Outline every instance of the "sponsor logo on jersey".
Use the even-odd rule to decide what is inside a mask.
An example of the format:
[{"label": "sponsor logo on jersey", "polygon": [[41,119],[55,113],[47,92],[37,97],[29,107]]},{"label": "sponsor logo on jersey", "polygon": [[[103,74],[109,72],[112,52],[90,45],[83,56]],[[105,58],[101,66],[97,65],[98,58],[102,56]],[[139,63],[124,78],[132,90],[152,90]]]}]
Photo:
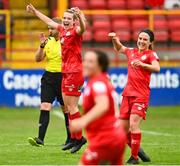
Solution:
[{"label": "sponsor logo on jersey", "polygon": [[71,34],[69,30],[66,34],[66,36],[70,36]]},{"label": "sponsor logo on jersey", "polygon": [[143,55],[141,58],[142,61],[143,59],[143,61],[147,59],[147,55]]}]

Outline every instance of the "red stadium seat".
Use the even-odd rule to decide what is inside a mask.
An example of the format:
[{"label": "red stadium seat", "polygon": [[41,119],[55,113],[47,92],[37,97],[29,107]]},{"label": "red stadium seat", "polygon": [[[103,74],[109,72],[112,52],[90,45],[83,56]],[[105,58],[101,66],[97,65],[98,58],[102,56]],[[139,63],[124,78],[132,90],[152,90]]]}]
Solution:
[{"label": "red stadium seat", "polygon": [[95,20],[109,20],[110,18],[110,16],[108,15],[99,14],[95,15],[92,15],[92,19]]},{"label": "red stadium seat", "polygon": [[126,1],[124,0],[108,0],[107,5],[109,9],[126,9]]},{"label": "red stadium seat", "polygon": [[121,31],[116,31],[117,36],[120,38],[120,41],[125,42],[129,42],[131,39],[131,32],[127,30],[119,30]]},{"label": "red stadium seat", "polygon": [[127,3],[127,8],[130,9],[144,9],[145,5],[145,1],[143,0],[128,0]]},{"label": "red stadium seat", "polygon": [[169,34],[167,30],[156,30],[154,31],[155,35],[155,41],[160,42],[167,42],[169,39]]},{"label": "red stadium seat", "polygon": [[83,41],[88,42],[92,41],[93,38],[92,31],[91,29],[87,29],[83,35]]},{"label": "red stadium seat", "polygon": [[133,31],[132,38],[134,41],[137,41],[138,37],[139,31],[135,30],[137,31]]},{"label": "red stadium seat", "polygon": [[170,20],[180,20],[180,15],[167,15],[167,19]]},{"label": "red stadium seat", "polygon": [[93,23],[93,28],[94,30],[99,29],[108,29],[109,30],[111,26],[111,24],[109,20],[94,20]]},{"label": "red stadium seat", "polygon": [[148,19],[148,16],[146,15],[139,15],[133,14],[135,15],[130,15],[130,18],[133,19]]},{"label": "red stadium seat", "polygon": [[173,31],[172,31],[170,35],[171,41],[176,42],[180,42],[180,30],[175,30]]},{"label": "red stadium seat", "polygon": [[95,30],[93,36],[94,36],[94,40],[97,42],[110,42],[110,38],[108,36],[109,31],[110,33],[110,28],[109,30],[105,30],[99,29],[100,30]]},{"label": "red stadium seat", "polygon": [[135,19],[133,20],[132,21],[132,27],[131,25],[132,30],[135,30],[136,31],[141,29],[148,28],[148,20],[144,19]]},{"label": "red stadium seat", "polygon": [[127,15],[111,15],[111,20],[114,21],[112,20],[117,20],[120,19],[118,20],[123,19],[129,19],[129,16]]},{"label": "red stadium seat", "polygon": [[93,9],[106,9],[107,5],[106,6],[106,1],[104,0],[90,0],[89,3],[90,8]]},{"label": "red stadium seat", "polygon": [[73,7],[79,7],[81,9],[88,9],[88,1],[86,0],[71,0],[71,4],[70,2],[72,8]]},{"label": "red stadium seat", "polygon": [[170,30],[175,30],[180,29],[180,18],[179,20],[173,19],[172,19],[168,21],[168,26]]},{"label": "red stadium seat", "polygon": [[112,29],[113,31],[126,30],[130,30],[131,28],[130,22],[129,19],[121,19],[115,20],[116,19],[112,20]]},{"label": "red stadium seat", "polygon": [[167,20],[163,19],[155,19],[154,22],[154,29],[157,30],[167,30],[168,28],[168,24]]}]

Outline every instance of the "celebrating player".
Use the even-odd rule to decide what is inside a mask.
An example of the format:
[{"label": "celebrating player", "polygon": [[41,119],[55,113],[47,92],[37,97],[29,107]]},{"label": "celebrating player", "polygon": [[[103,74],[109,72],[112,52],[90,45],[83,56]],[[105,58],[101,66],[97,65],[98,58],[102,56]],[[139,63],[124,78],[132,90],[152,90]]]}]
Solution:
[{"label": "celebrating player", "polygon": [[[61,50],[60,40],[59,35],[59,31],[50,26],[48,27],[49,31],[49,38],[45,37],[44,33],[41,33],[40,38],[40,46],[37,51],[36,54],[36,61],[38,62],[43,61],[46,57],[47,61],[45,72],[41,80],[41,100],[39,124],[39,133],[38,138],[28,138],[28,140],[31,145],[38,146],[43,146],[44,144],[44,139],[49,122],[49,111],[51,110],[53,101],[57,98],[57,100],[61,105],[62,109],[64,109],[64,105],[62,97],[61,86],[62,78],[61,67],[60,67],[62,63]],[[66,141],[67,143],[70,138],[68,114],[69,113],[64,113],[65,117],[67,135],[67,139]],[[57,18],[53,18],[53,22],[54,21],[60,24],[62,23],[61,19]]]},{"label": "celebrating player", "polygon": [[85,89],[83,97],[83,104],[84,116],[78,119],[71,121],[70,126],[70,130],[73,132],[78,132],[85,128],[89,142],[89,147],[85,151],[81,159],[80,165],[101,165],[105,164],[116,165],[122,165],[123,156],[126,142],[126,138],[125,133],[123,128],[120,124],[118,117],[116,117],[116,106],[114,98],[115,91],[107,76],[108,65],[109,61],[108,60],[107,55],[102,52],[98,51],[90,51],[85,54],[83,65],[84,76],[85,76],[89,79],[87,87]]},{"label": "celebrating player", "polygon": [[[84,16],[81,11],[77,8],[72,8],[64,12],[63,23],[63,25],[59,24],[55,22],[51,19],[44,15],[36,9],[30,4],[28,5],[27,6],[27,11],[34,14],[38,17],[48,25],[59,30],[61,39],[62,49],[62,69],[63,75],[62,86],[63,98],[65,106],[70,114],[69,115],[69,119],[72,120],[81,117],[78,107],[79,96],[81,95],[81,87],[83,86],[84,80],[82,74],[82,60],[81,55],[82,39],[82,35],[84,32],[86,28],[85,20]],[[77,151],[86,143],[86,139],[82,136],[82,131],[79,131],[79,132],[75,134],[71,134],[71,141],[64,146],[62,150],[66,150],[71,149],[71,153],[75,153]],[[76,26],[77,20],[79,21],[79,26]]]},{"label": "celebrating player", "polygon": [[[159,59],[156,53],[152,49],[152,44],[154,40],[154,35],[152,31],[148,29],[143,29],[145,30],[141,30],[138,36],[137,45],[138,48],[128,48],[123,45],[119,40],[115,33],[108,33],[112,40],[115,50],[126,55],[128,60],[128,81],[123,93],[123,98],[120,111],[120,117],[126,129],[128,138],[128,144],[131,148],[131,156],[127,163],[132,164],[138,164],[138,154],[140,151],[141,133],[140,126],[142,119],[146,119],[146,111],[147,111],[150,94],[150,90],[149,86],[151,73],[160,71]],[[151,160],[144,153],[139,155],[143,155],[141,159],[145,161],[150,161]]]}]

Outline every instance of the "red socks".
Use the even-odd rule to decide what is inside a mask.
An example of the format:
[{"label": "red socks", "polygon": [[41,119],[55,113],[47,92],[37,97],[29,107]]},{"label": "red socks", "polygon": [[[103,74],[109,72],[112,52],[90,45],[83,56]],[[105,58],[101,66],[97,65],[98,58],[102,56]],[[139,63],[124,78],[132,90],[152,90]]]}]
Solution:
[{"label": "red socks", "polygon": [[127,136],[126,134],[127,142],[128,145],[131,149],[131,132],[128,132]]},{"label": "red socks", "polygon": [[140,146],[141,138],[141,133],[131,133],[131,156],[132,156],[136,159],[138,159],[138,154]]},{"label": "red socks", "polygon": [[[71,133],[71,138],[74,139],[80,140],[82,137],[82,131],[81,131],[77,133]],[[77,118],[80,118],[81,116],[80,112],[76,112],[75,114],[70,114],[69,118],[71,119],[69,120],[73,120]]]}]

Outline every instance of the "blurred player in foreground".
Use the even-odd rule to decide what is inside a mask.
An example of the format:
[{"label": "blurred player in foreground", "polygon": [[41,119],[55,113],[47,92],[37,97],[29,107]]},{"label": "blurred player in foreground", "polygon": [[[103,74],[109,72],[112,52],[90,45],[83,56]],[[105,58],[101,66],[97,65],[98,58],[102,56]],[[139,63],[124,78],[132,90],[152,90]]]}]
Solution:
[{"label": "blurred player in foreground", "polygon": [[[82,73],[82,59],[81,55],[82,41],[82,35],[86,29],[85,18],[83,14],[79,9],[80,8],[71,8],[64,12],[63,20],[62,25],[55,22],[54,21],[43,14],[36,9],[30,4],[28,5],[27,6],[27,11],[35,15],[48,25],[52,27],[57,29],[60,33],[61,42],[62,48],[62,69],[63,75],[62,86],[63,98],[65,106],[65,109],[67,109],[69,113],[69,119],[72,120],[81,117],[81,115],[78,108],[78,104],[79,98],[81,94],[81,89],[83,85],[84,81],[84,79]],[[66,150],[71,149],[71,153],[75,153],[76,152],[87,142],[86,140],[82,135],[82,130],[75,134],[71,134],[71,138],[69,142],[62,148],[62,150]],[[78,19],[79,26],[76,26],[77,21]]]},{"label": "blurred player in foreground", "polygon": [[141,134],[140,125],[143,119],[145,120],[146,116],[146,113],[148,106],[150,94],[150,88],[149,88],[151,73],[155,72],[156,73],[160,71],[159,59],[156,53],[152,50],[152,46],[154,39],[154,34],[150,29],[145,29],[140,31],[137,42],[137,48],[128,48],[123,45],[119,40],[115,33],[108,33],[112,40],[115,50],[126,55],[128,60],[128,80],[125,88],[123,94],[123,98],[120,111],[120,117],[125,127],[127,132],[128,144],[131,148],[131,156],[127,163],[130,164],[138,164],[138,152],[140,158],[144,161],[150,161],[149,157],[140,149],[141,138]]},{"label": "blurred player in foreground", "polygon": [[87,137],[89,141],[89,147],[85,151],[80,161],[80,165],[102,165],[106,164],[115,165],[123,165],[123,156],[125,148],[126,142],[126,136],[125,132],[123,128],[120,124],[120,121],[117,116],[116,109],[116,103],[114,97],[115,91],[107,76],[108,65],[109,63],[107,55],[102,52],[98,51],[90,51],[85,54],[83,65],[84,76],[88,78],[88,82],[87,86],[84,91],[83,98],[83,105],[84,115],[80,118],[73,120],[70,124],[70,128],[71,132],[79,132],[84,128],[86,129]]},{"label": "blurred player in foreground", "polygon": [[[36,58],[35,56],[36,62],[44,61],[42,60],[46,59],[47,61],[46,68],[41,80],[41,100],[39,124],[39,133],[37,138],[35,138],[29,137],[28,140],[31,145],[38,146],[43,146],[44,144],[44,139],[49,122],[50,111],[52,107],[52,104],[55,99],[55,97],[60,104],[61,104],[61,108],[62,108],[64,112],[64,106],[61,89],[62,78],[61,67],[62,63],[61,48],[60,42],[59,31],[55,29],[50,26],[48,26],[49,32],[49,38],[46,37],[44,33],[40,33],[40,45],[36,53]],[[64,113],[65,117],[67,136],[67,141],[70,137],[69,126],[68,114],[69,113]],[[57,18],[53,18],[53,22],[54,21],[60,24],[62,23],[61,19]]]}]

